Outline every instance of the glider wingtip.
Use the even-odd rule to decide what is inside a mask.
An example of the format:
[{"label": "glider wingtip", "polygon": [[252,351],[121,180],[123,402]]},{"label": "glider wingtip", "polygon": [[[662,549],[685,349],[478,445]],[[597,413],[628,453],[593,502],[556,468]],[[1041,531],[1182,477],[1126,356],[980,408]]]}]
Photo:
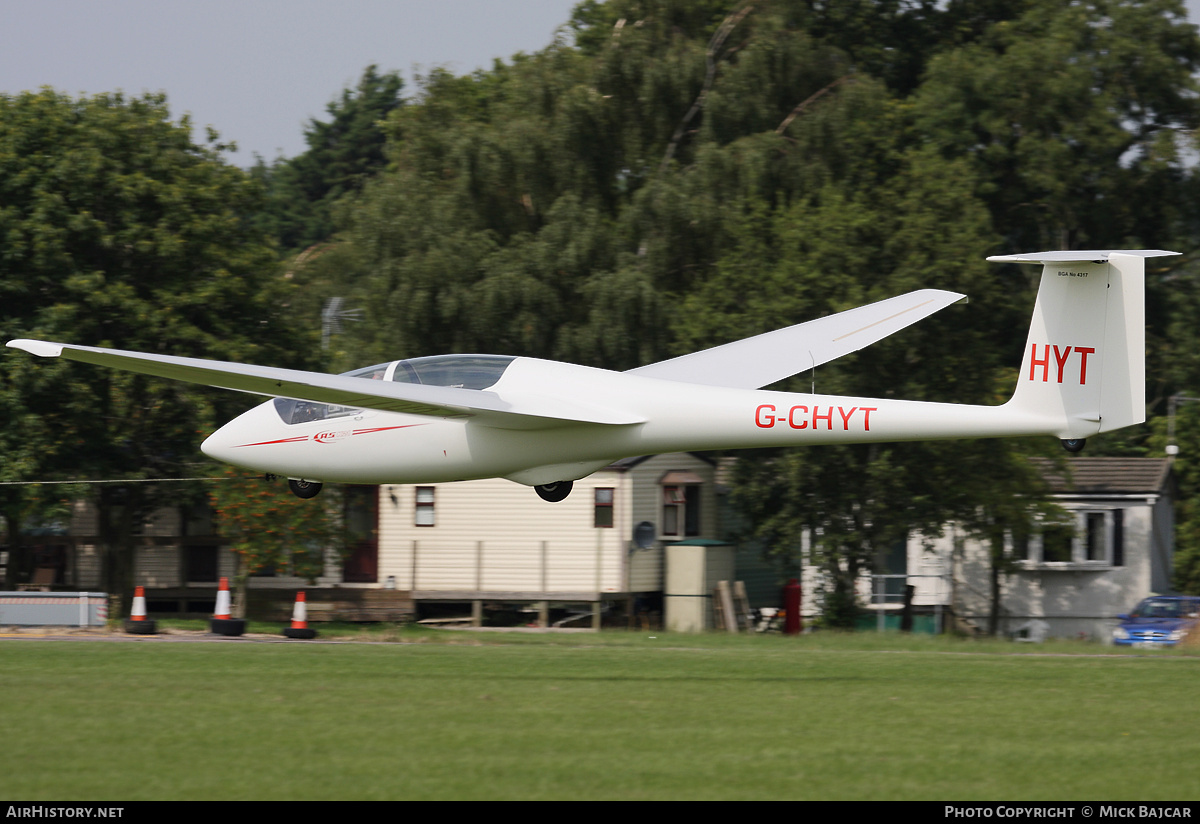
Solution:
[{"label": "glider wingtip", "polygon": [[944,289],[929,288],[914,291],[907,294],[915,297],[933,299],[943,303],[946,306],[962,302],[966,302],[968,298],[966,294]]},{"label": "glider wingtip", "polygon": [[15,339],[7,342],[6,346],[10,348],[19,349],[40,357],[57,357],[62,354],[63,345],[44,341],[25,339]]}]

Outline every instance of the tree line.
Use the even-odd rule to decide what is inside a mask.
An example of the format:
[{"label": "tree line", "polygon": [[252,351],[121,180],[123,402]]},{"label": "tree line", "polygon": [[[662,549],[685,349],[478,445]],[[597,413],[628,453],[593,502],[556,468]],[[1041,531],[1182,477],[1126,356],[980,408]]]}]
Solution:
[{"label": "tree line", "polygon": [[[1200,297],[1193,264],[1200,231],[1192,131],[1200,120],[1195,76],[1200,42],[1179,1],[1058,3],[1050,0],[768,0],[585,0],[548,47],[461,77],[434,69],[407,91],[399,76],[370,67],[305,128],[306,152],[242,171],[227,164],[217,135],[197,147],[160,97],[75,99],[47,90],[0,98],[0,332],[17,336],[325,369],[452,351],[495,351],[625,369],[926,286],[966,292],[972,301],[780,388],[941,401],[996,403],[1011,391],[1036,284],[1032,271],[983,263],[986,254],[1065,248],[1170,248],[1189,254],[1155,261],[1148,278],[1148,426],[1095,439],[1090,454],[1162,455],[1167,398],[1200,389],[1192,308]],[[1004,442],[851,446],[745,454],[737,465],[734,497],[750,531],[770,546],[791,553],[803,532],[816,536],[811,557],[830,573],[829,615],[848,621],[855,577],[912,529],[932,534],[953,519],[992,543],[995,581],[1011,566],[1003,534],[1026,527],[1045,507],[1027,457],[1056,445]],[[0,366],[0,478],[171,477],[194,459],[196,436],[239,402],[218,393],[7,357]],[[1200,409],[1184,406],[1178,415],[1181,583],[1200,586],[1200,512],[1193,512]],[[335,295],[366,312],[324,351],[319,344],[321,306]],[[9,533],[50,502],[25,487],[0,487]],[[99,501],[113,532],[164,493],[124,491],[124,501]]]}]

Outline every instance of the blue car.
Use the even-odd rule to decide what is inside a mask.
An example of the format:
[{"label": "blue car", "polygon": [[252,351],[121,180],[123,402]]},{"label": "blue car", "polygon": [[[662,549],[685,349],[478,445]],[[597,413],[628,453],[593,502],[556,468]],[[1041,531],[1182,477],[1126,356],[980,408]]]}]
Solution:
[{"label": "blue car", "polygon": [[1154,596],[1145,599],[1130,613],[1117,616],[1122,622],[1113,632],[1113,643],[1120,646],[1159,647],[1173,646],[1185,637],[1200,621],[1200,597],[1188,596]]}]

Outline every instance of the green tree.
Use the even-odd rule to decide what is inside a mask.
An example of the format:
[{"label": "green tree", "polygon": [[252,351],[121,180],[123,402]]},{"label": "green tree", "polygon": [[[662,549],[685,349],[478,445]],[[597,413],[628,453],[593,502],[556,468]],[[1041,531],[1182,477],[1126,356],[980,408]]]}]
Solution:
[{"label": "green tree", "polygon": [[303,131],[307,150],[294,158],[277,160],[269,166],[260,157],[251,174],[266,185],[268,196],[265,206],[254,219],[276,236],[284,249],[299,252],[330,238],[335,232],[334,208],[340,199],[361,189],[365,181],[381,171],[387,164],[385,149],[388,135],[383,126],[389,114],[402,106],[403,81],[397,72],[380,74],[375,65],[366,67],[355,88],[344,88],[339,98],[327,104],[328,121],[311,119]]},{"label": "green tree", "polygon": [[[796,138],[791,135],[742,140],[748,131],[779,128],[797,106],[843,76],[848,66],[789,22],[789,12],[749,6],[660,2],[615,4],[624,25],[608,27],[609,5],[581,8],[586,30],[604,28],[604,48],[576,50],[562,44],[461,79],[436,71],[423,79],[418,101],[392,114],[394,168],[372,180],[347,214],[346,241],[358,248],[362,270],[370,279],[368,308],[377,356],[429,353],[482,347],[624,369],[666,355],[673,301],[706,279],[725,239],[730,196],[784,198],[810,164],[803,149],[821,145],[805,130],[806,145],[777,158]],[[836,140],[818,153],[837,154]]]},{"label": "green tree", "polygon": [[1019,3],[1020,15],[989,19],[975,40],[932,57],[923,83],[913,96],[918,130],[947,156],[970,158],[980,178],[979,195],[987,202],[997,230],[1012,249],[1119,248],[1126,241],[1152,247],[1180,225],[1180,204],[1188,202],[1181,137],[1200,123],[1200,104],[1194,78],[1200,59],[1200,42],[1179,0],[1126,3],[1101,0],[1066,4],[1053,0]]},{"label": "green tree", "polygon": [[[944,155],[969,159],[982,184],[978,190],[1009,250],[1154,247],[1193,253],[1199,241],[1194,169],[1187,160],[1188,135],[1200,121],[1195,73],[1200,59],[1200,43],[1180,1],[1164,0],[1142,3],[1092,2],[1066,4],[1030,1],[1018,5],[1019,14],[988,20],[975,40],[932,58],[924,84],[913,97],[918,127]],[[1147,268],[1147,411],[1163,415],[1169,394],[1200,392],[1195,325],[1197,281],[1190,258],[1168,258]],[[1184,458],[1175,464],[1179,495],[1176,516],[1176,585],[1197,591],[1200,550],[1200,484]],[[1152,420],[1150,425],[1101,436],[1087,447],[1092,454],[1162,455],[1163,423]]]},{"label": "green tree", "polygon": [[[730,340],[927,286],[967,292],[972,305],[949,309],[864,351],[790,380],[790,389],[831,394],[962,402],[991,402],[995,368],[1002,362],[1005,322],[1013,313],[1013,296],[987,268],[979,253],[992,244],[986,211],[973,195],[970,170],[922,151],[875,161],[900,172],[858,192],[832,184],[768,218],[753,210],[739,223],[738,244],[718,262],[717,274],[684,301],[675,326],[681,349],[690,349],[713,329]],[[826,594],[826,619],[835,626],[853,625],[855,583],[889,548],[913,532],[936,537],[945,524],[977,507],[982,490],[967,481],[976,470],[975,459],[959,444],[915,443],[831,446],[786,450],[763,461],[752,454],[740,461],[734,496],[749,516],[756,537],[778,551],[793,552],[806,532],[812,537],[812,560],[826,571],[832,590]]]},{"label": "green tree", "polygon": [[969,536],[981,541],[987,548],[989,587],[988,597],[989,609],[986,633],[993,636],[1000,635],[1004,579],[1019,569],[1017,562],[1029,558],[1028,540],[1045,523],[1052,523],[1064,517],[1066,513],[1051,497],[1045,473],[1051,466],[1066,471],[1063,451],[1051,440],[1040,440],[1029,443],[1017,440],[979,440],[961,444],[954,458],[965,469],[955,481],[958,507],[954,515],[955,523]]},{"label": "green tree", "polygon": [[303,501],[292,496],[282,482],[273,483],[230,467],[222,471],[224,480],[210,484],[209,499],[218,518],[220,533],[238,559],[235,577],[237,617],[245,617],[249,578],[269,570],[304,578],[312,585],[324,572],[327,552],[332,549],[343,560],[346,543],[342,534],[339,510],[341,500],[335,487],[327,490],[319,502]]},{"label": "green tree", "polygon": [[1167,431],[1171,422],[1166,416],[1152,421],[1152,433],[1148,441],[1148,449],[1156,456],[1165,455],[1167,444],[1172,443],[1177,447],[1177,455],[1171,459],[1175,498],[1175,521],[1172,584],[1175,589],[1184,594],[1200,594],[1200,404],[1186,400],[1178,403],[1173,422],[1174,433]]},{"label": "green tree", "polygon": [[[220,156],[225,148],[210,130],[207,145],[194,145],[188,120],[172,123],[164,96],[105,94],[77,99],[45,89],[0,98],[0,332],[4,339],[26,337],[237,361],[299,364],[312,344],[280,314],[289,299],[289,284],[277,276],[274,251],[249,220],[261,202],[259,188]],[[232,395],[57,360],[44,363],[12,352],[0,362],[0,393],[8,447],[0,461],[4,480],[23,481],[62,478],[149,480],[193,475],[199,439],[219,420],[246,406]],[[131,483],[94,486],[106,589],[127,594],[132,586],[133,533],[149,511],[180,497],[202,494],[195,485]]]}]

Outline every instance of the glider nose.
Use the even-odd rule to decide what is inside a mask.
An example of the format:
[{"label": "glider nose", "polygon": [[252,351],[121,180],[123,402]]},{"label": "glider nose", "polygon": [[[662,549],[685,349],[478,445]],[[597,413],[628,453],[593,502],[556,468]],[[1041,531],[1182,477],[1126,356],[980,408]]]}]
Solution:
[{"label": "glider nose", "polygon": [[277,412],[273,401],[268,401],[246,412],[223,425],[202,442],[201,449],[203,453],[216,460],[233,465],[265,472],[275,472],[270,467],[258,465],[258,459],[262,458],[252,447],[284,444],[307,440],[306,436],[298,436],[293,432],[288,432]]},{"label": "glider nose", "polygon": [[[274,412],[270,402],[252,409],[227,422],[202,442],[201,449],[203,453],[216,460],[237,465],[238,461],[237,456],[246,451],[239,448],[255,440],[255,435],[262,435],[264,425],[269,425],[276,419],[264,412]],[[239,455],[244,460],[245,454]]]},{"label": "glider nose", "polygon": [[206,455],[220,462],[231,463],[234,443],[230,436],[230,424],[226,424],[217,430],[202,442],[200,449]]}]

